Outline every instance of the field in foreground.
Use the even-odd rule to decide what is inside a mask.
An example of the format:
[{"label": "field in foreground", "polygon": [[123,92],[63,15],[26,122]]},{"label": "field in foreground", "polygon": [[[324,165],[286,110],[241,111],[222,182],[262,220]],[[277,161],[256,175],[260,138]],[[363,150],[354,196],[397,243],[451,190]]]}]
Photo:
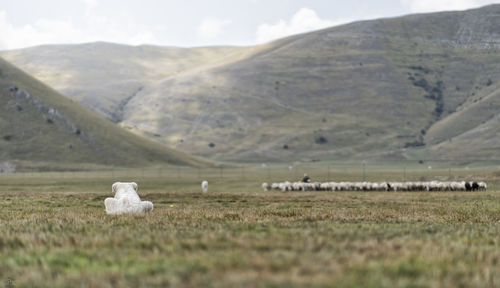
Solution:
[{"label": "field in foreground", "polygon": [[[201,195],[197,177],[171,178],[122,176],[86,178],[57,173],[48,177],[0,177],[0,279],[6,287],[34,286],[39,287],[93,287],[156,286],[251,287],[268,286],[283,287],[306,286],[363,287],[499,287],[500,281],[500,195],[496,185],[484,192],[401,192],[302,192],[286,193],[261,191],[259,181],[248,176],[244,179],[209,179],[209,194]],[[154,202],[155,210],[147,215],[109,217],[105,214],[103,200],[111,195],[111,185],[115,180],[138,181],[141,198]]]}]

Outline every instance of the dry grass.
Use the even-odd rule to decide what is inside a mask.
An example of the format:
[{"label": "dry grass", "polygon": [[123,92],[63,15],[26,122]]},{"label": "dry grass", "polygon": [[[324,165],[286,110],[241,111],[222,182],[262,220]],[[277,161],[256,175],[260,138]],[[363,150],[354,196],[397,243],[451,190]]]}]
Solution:
[{"label": "dry grass", "polygon": [[155,203],[155,210],[148,215],[109,217],[104,212],[103,199],[109,196],[112,179],[46,178],[14,178],[2,177],[0,183],[0,279],[15,286],[68,287],[182,286],[251,287],[271,286],[280,287],[308,286],[351,287],[497,287],[500,283],[500,197],[497,191],[473,193],[457,192],[433,193],[313,192],[298,193],[262,192],[253,179],[243,182],[229,179],[209,181],[209,194],[201,195],[198,179],[150,179],[139,181],[140,196]]}]

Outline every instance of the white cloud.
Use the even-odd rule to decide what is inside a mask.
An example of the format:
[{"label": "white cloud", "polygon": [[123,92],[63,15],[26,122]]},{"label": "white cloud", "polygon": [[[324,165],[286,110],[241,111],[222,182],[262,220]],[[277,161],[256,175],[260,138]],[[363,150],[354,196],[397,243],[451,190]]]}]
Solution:
[{"label": "white cloud", "polygon": [[198,28],[198,35],[201,39],[206,40],[213,40],[218,38],[223,32],[224,28],[230,24],[231,24],[231,21],[229,20],[214,18],[205,18],[201,23]]},{"label": "white cloud", "polygon": [[411,13],[417,13],[434,12],[441,11],[460,10],[464,10],[478,7],[494,3],[499,3],[500,1],[484,0],[400,0],[402,5],[408,9],[409,9]]},{"label": "white cloud", "polygon": [[349,19],[339,19],[335,21],[320,18],[313,9],[306,8],[302,8],[297,12],[295,13],[289,21],[281,19],[275,24],[261,24],[258,28],[256,34],[258,43],[262,43],[295,34],[307,32],[341,24],[349,22]]},{"label": "white cloud", "polygon": [[7,13],[4,11],[0,11],[0,33],[3,41],[0,45],[0,49],[11,49],[36,45],[40,43],[60,42],[61,41],[67,40],[68,36],[75,37],[75,30],[67,23],[62,21],[52,20],[46,20],[42,19],[37,21],[32,25],[27,25],[16,27],[11,24],[8,20]]},{"label": "white cloud", "polygon": [[[54,19],[39,19],[30,24],[22,26],[16,26],[9,22],[8,16],[6,12],[0,10],[0,50],[15,49],[45,44],[69,44],[98,41],[105,41],[136,45],[148,43],[149,44],[158,44],[159,42],[151,30],[136,23],[130,17],[126,17],[113,21],[105,17],[100,17],[94,13],[89,13],[89,7],[85,13],[85,20],[84,25],[80,27],[76,27],[69,21]],[[97,1],[93,0],[90,5],[97,5]]]},{"label": "white cloud", "polygon": [[87,9],[90,10],[95,9],[99,4],[99,0],[84,0],[84,4],[85,4]]}]

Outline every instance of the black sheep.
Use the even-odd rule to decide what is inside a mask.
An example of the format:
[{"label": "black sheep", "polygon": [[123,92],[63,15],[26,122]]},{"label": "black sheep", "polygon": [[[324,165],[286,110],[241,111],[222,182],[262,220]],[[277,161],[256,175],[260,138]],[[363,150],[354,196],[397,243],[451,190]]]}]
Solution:
[{"label": "black sheep", "polygon": [[478,191],[479,190],[479,186],[477,182],[473,182],[472,185],[472,191]]},{"label": "black sheep", "polygon": [[471,191],[472,190],[472,186],[471,186],[470,182],[466,181],[468,182],[465,182],[465,185],[466,191]]}]

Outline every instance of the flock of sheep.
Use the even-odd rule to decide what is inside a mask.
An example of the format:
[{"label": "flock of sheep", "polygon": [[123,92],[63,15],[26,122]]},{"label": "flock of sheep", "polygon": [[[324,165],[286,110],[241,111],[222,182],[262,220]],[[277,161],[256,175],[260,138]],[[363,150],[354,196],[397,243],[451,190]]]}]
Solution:
[{"label": "flock of sheep", "polygon": [[265,183],[261,184],[264,191],[275,190],[279,190],[284,192],[289,191],[471,191],[486,190],[488,185],[484,182],[471,182],[467,181],[455,182],[442,182],[438,181],[422,182],[382,182],[378,183],[368,182],[324,182],[326,183],[314,182],[310,183],[304,182],[287,182],[275,183],[271,184]]}]

